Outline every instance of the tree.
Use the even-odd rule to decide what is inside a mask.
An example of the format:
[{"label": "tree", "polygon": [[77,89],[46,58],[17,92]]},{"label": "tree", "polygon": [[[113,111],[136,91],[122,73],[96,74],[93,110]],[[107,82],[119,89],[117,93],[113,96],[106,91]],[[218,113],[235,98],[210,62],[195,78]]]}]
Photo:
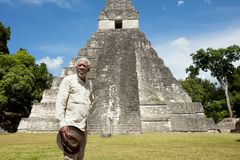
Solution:
[{"label": "tree", "polygon": [[218,90],[215,85],[208,80],[203,80],[199,78],[194,78],[189,77],[184,80],[181,80],[180,82],[182,86],[187,92],[191,97],[193,102],[201,102],[203,105],[210,102],[213,98],[214,100],[215,95]]},{"label": "tree", "polygon": [[9,132],[15,132],[22,117],[28,117],[31,111],[32,103],[41,101],[42,95],[44,90],[50,88],[52,83],[53,77],[48,71],[46,65],[42,63],[39,65],[35,63],[35,58],[28,53],[25,49],[20,49],[16,54],[9,55],[9,51],[7,45],[8,40],[10,40],[10,28],[4,26],[0,21],[0,127],[1,127]]},{"label": "tree", "polygon": [[0,54],[9,54],[9,51],[7,45],[7,41],[10,40],[10,36],[11,32],[10,31],[10,27],[5,27],[0,21]]},{"label": "tree", "polygon": [[230,81],[229,90],[234,93],[240,92],[240,66],[239,66],[234,70],[233,75],[231,80],[230,78]]},{"label": "tree", "polygon": [[48,72],[45,64],[35,64],[35,59],[24,49],[20,49],[16,54],[8,55],[0,55],[0,116],[0,126],[10,132],[15,132],[22,117],[28,117],[31,111],[32,104],[41,100],[44,89],[50,88],[52,82],[53,76]]},{"label": "tree", "polygon": [[235,112],[235,115],[238,117],[240,117],[240,66],[238,66],[235,70],[233,74],[233,79],[230,80],[230,82],[229,89],[232,94],[233,98],[233,108]]},{"label": "tree", "polygon": [[228,117],[229,115],[228,111],[226,109],[226,101],[223,99],[219,100],[211,100],[213,101],[209,103],[204,106],[204,110],[207,117],[212,117],[216,123],[220,122],[223,119]]},{"label": "tree", "polygon": [[224,103],[224,94],[223,90],[216,85],[217,84],[212,83],[208,80],[205,79],[205,80],[195,77],[189,77],[184,80],[181,80],[180,82],[182,86],[187,92],[191,97],[193,102],[201,102],[203,105],[205,113],[207,117],[211,117],[213,118],[215,122],[219,122],[221,120],[226,117],[226,113],[227,113],[225,106],[226,103]]},{"label": "tree", "polygon": [[234,62],[240,59],[240,47],[236,45],[234,45],[226,48],[216,49],[208,48],[207,50],[201,49],[196,52],[191,54],[193,61],[193,65],[191,65],[185,70],[190,73],[189,74],[190,78],[191,76],[193,77],[198,75],[199,74],[199,70],[201,70],[205,72],[210,71],[211,75],[217,79],[219,83],[223,90],[224,90],[229,114],[230,117],[233,117],[233,114],[232,109],[230,103],[229,93],[228,89],[229,85],[228,81],[232,78],[232,75],[235,69],[233,62]]}]

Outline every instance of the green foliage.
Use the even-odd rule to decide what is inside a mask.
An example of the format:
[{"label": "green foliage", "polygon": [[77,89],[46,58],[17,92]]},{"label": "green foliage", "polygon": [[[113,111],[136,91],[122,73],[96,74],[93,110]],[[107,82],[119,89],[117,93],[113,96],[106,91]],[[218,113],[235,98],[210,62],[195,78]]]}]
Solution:
[{"label": "green foliage", "polygon": [[238,117],[240,117],[240,92],[237,92],[233,97],[233,106],[234,114]]},{"label": "green foliage", "polygon": [[224,99],[224,93],[222,89],[217,87],[216,85],[212,83],[208,80],[203,80],[199,78],[188,78],[184,80],[181,80],[180,82],[182,86],[188,93],[191,97],[193,102],[200,102],[202,103],[207,117],[212,117],[216,123],[217,122],[218,122],[227,116],[228,116],[228,112],[226,110],[226,103]]},{"label": "green foliage", "polygon": [[[185,70],[189,73],[189,77],[194,78],[198,75],[200,70],[204,71],[205,72],[210,71],[211,75],[216,78],[224,91],[226,99],[226,103],[230,118],[231,116],[232,118],[233,114],[229,93],[228,86],[229,88],[229,81],[232,81],[234,78],[236,82],[234,82],[235,86],[237,86],[239,82],[233,75],[236,69],[235,68],[233,64],[233,62],[234,62],[240,59],[240,47],[236,45],[235,45],[225,48],[215,49],[209,48],[206,50],[201,49],[199,50],[195,53],[191,54],[193,61],[193,65],[191,65]],[[233,86],[232,89],[234,88]]]},{"label": "green foliage", "polygon": [[188,93],[191,97],[194,103],[195,102],[201,102],[203,103],[208,100],[211,96],[210,94],[211,94],[210,90],[209,90],[203,86],[209,86],[209,89],[213,90],[215,86],[208,81],[202,81],[201,79],[195,78],[188,78],[185,80],[180,81],[182,86]]},{"label": "green foliage", "polygon": [[7,41],[10,40],[10,28],[4,26],[0,21],[0,126],[10,132],[15,132],[22,117],[28,117],[30,113],[31,109],[33,103],[41,100],[44,89],[50,88],[53,78],[53,76],[49,73],[45,64],[35,64],[35,58],[28,53],[25,49],[21,49],[16,53],[12,55],[9,55],[9,51],[7,45]]},{"label": "green foliage", "polygon": [[238,66],[235,70],[232,77],[233,77],[230,82],[229,89],[232,94],[232,99],[234,114],[238,117],[240,117],[240,66]]},{"label": "green foliage", "polygon": [[210,71],[212,76],[217,78],[220,84],[222,84],[222,81],[226,76],[228,80],[229,79],[234,71],[234,67],[233,62],[234,62],[240,59],[240,47],[236,45],[234,45],[224,49],[222,48],[217,50],[210,48],[206,50],[201,49],[199,50],[195,53],[191,54],[193,61],[193,65],[186,69],[187,72],[190,72],[190,75],[198,75],[200,69],[201,70],[205,72]]},{"label": "green foliage", "polygon": [[46,64],[42,63],[39,65],[35,65],[33,69],[33,71],[35,79],[34,92],[32,94],[34,98],[35,96],[34,102],[37,102],[41,100],[42,98],[43,91],[47,88],[50,88],[52,84],[53,77],[52,74],[49,74],[47,68]]},{"label": "green foliage", "polygon": [[15,59],[15,60],[20,61],[20,63],[27,67],[29,67],[34,66],[35,62],[35,58],[29,54],[27,52],[25,49],[20,48],[20,50],[14,55]]},{"label": "green foliage", "polygon": [[229,82],[229,91],[234,92],[232,93],[239,92],[240,92],[240,66],[238,66],[234,71],[232,77]]},{"label": "green foliage", "polygon": [[6,129],[10,132],[15,132],[17,128],[19,121],[22,117],[26,117],[30,114],[31,108],[33,103],[41,100],[42,94],[45,89],[50,88],[53,77],[52,75],[48,73],[47,68],[45,64],[35,64],[35,59],[24,49],[20,49],[16,54],[10,55],[0,55],[0,68],[1,66],[0,75],[0,114],[2,118],[0,118],[0,126],[5,129]]},{"label": "green foliage", "polygon": [[11,32],[10,31],[10,27],[5,27],[0,21],[0,54],[9,54],[9,51],[7,45],[7,41],[10,40],[10,36]]},{"label": "green foliage", "polygon": [[212,102],[205,105],[204,107],[205,113],[207,117],[212,117],[216,123],[221,121],[223,119],[228,117],[229,115],[227,111],[226,104],[225,100],[221,100],[217,101],[216,100]]}]

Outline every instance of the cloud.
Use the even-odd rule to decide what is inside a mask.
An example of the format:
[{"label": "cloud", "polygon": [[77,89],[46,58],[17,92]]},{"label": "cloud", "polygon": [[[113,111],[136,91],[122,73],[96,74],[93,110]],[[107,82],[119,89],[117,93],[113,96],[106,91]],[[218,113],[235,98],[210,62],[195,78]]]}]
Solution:
[{"label": "cloud", "polygon": [[200,36],[193,39],[193,43],[194,42],[192,46],[195,49],[202,48],[206,49],[210,47],[213,48],[217,49],[220,48],[224,48],[234,44],[239,45],[240,45],[240,30],[239,28],[237,29],[231,29],[223,30],[218,32],[208,33],[203,34]]},{"label": "cloud", "polygon": [[41,59],[36,62],[37,64],[44,63],[46,64],[49,71],[51,73],[55,76],[59,76],[60,71],[61,73],[63,61],[63,57],[59,57],[53,58],[52,59],[47,56],[48,57],[45,57]]},{"label": "cloud", "polygon": [[23,4],[33,5],[37,6],[51,3],[56,5],[61,8],[72,8],[73,6],[81,4],[81,1],[79,0],[0,0],[0,3],[4,3],[12,6],[14,5]]},{"label": "cloud", "polygon": [[185,69],[192,63],[191,58],[189,55],[190,52],[191,54],[191,49],[189,45],[190,43],[191,42],[184,37],[180,37],[178,38],[177,38],[168,42],[155,46],[154,47],[156,50],[160,58],[162,58],[164,61],[166,66],[169,67],[173,74],[175,78],[180,79],[182,79],[186,77]]},{"label": "cloud", "polygon": [[[201,34],[194,38],[189,38],[182,36],[183,37],[178,37],[165,43],[154,45],[154,47],[158,53],[159,57],[163,59],[167,67],[169,67],[173,74],[175,78],[180,79],[184,79],[188,76],[187,75],[184,70],[192,64],[192,60],[190,54],[202,48],[206,49],[210,47],[215,49],[224,48],[236,44],[236,45],[240,45],[240,29],[231,29],[229,30],[223,30],[218,32]],[[215,79],[208,74],[210,73],[201,73],[200,77],[206,78],[211,80]],[[240,65],[240,61],[237,62],[233,64],[235,64],[235,66]]]},{"label": "cloud", "polygon": [[185,3],[183,2],[185,1],[181,0],[177,2],[178,6],[179,7]]},{"label": "cloud", "polygon": [[180,37],[174,40],[170,43],[172,46],[180,49],[184,51],[188,51],[189,50],[190,42],[184,37]]},{"label": "cloud", "polygon": [[[76,55],[79,49],[78,44],[70,44],[72,45],[64,44],[44,44],[36,47],[34,47],[31,49],[35,51],[33,52],[39,52],[44,58],[41,59],[36,62],[41,63],[45,63],[47,66],[49,70],[49,72],[56,76],[60,76],[63,66],[67,66],[71,59],[71,58],[76,57]],[[54,58],[49,58],[51,57],[56,57]],[[63,60],[64,58],[64,62]]]},{"label": "cloud", "polygon": [[48,66],[48,68],[54,69],[57,68],[61,67],[61,66],[63,63],[63,57],[57,57],[52,59],[47,56],[48,57],[45,57],[37,61],[37,64],[44,63]]}]

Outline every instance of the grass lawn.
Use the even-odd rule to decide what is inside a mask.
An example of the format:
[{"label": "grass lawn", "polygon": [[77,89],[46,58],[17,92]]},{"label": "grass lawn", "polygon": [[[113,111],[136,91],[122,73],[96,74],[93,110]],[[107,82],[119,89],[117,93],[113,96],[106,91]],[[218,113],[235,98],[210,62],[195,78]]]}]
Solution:
[{"label": "grass lawn", "polygon": [[[124,135],[114,136],[110,138],[102,138],[98,135],[92,135],[88,136],[88,144],[87,144],[85,160],[240,160],[240,134],[197,133],[148,133],[140,135]],[[62,160],[63,158],[61,151],[57,148],[56,141],[56,134],[52,133],[18,133],[14,134],[0,135],[0,160]]]}]

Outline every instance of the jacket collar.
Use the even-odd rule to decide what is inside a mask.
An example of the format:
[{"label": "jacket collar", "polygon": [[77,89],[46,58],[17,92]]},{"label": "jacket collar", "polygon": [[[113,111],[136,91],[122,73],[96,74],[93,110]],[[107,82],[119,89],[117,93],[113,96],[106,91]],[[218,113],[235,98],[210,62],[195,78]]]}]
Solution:
[{"label": "jacket collar", "polygon": [[88,82],[88,78],[86,77],[85,82],[85,84],[83,80],[81,80],[80,76],[79,78],[77,74],[76,73],[77,80],[80,84],[84,85]]}]

